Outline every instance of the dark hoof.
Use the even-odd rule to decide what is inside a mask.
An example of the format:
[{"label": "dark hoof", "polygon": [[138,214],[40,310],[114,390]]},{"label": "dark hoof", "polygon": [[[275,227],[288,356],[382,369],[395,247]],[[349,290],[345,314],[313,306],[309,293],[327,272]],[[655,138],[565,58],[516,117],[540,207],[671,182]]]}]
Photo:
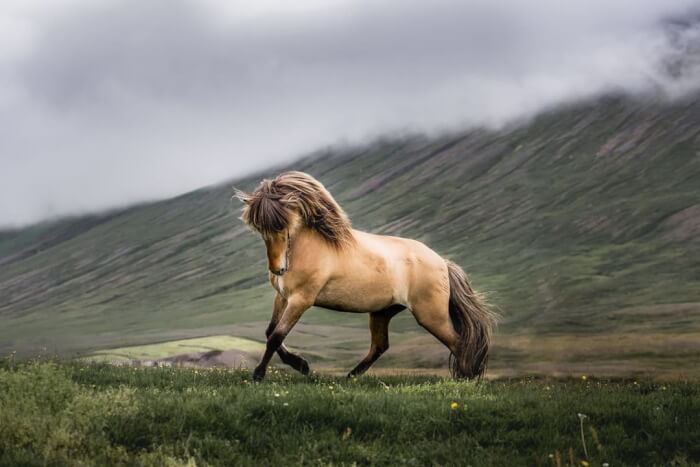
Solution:
[{"label": "dark hoof", "polygon": [[308,376],[310,372],[310,368],[308,363],[306,360],[302,359],[299,365],[298,371],[305,376]]},{"label": "dark hoof", "polygon": [[263,380],[265,377],[266,371],[263,367],[262,369],[258,367],[254,370],[253,375],[253,380],[258,382]]}]

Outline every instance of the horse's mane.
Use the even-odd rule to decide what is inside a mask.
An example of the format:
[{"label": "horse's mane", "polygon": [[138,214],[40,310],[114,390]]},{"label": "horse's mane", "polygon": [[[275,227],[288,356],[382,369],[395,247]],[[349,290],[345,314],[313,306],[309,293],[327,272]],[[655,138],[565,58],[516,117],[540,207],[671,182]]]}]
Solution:
[{"label": "horse's mane", "polygon": [[236,189],[236,196],[245,203],[241,218],[244,223],[263,234],[283,231],[288,227],[292,213],[297,210],[303,225],[318,232],[326,241],[336,247],[342,247],[352,241],[351,223],[343,210],[320,182],[308,174],[297,171],[290,171],[281,174],[272,180],[264,179],[252,193],[246,193]]}]

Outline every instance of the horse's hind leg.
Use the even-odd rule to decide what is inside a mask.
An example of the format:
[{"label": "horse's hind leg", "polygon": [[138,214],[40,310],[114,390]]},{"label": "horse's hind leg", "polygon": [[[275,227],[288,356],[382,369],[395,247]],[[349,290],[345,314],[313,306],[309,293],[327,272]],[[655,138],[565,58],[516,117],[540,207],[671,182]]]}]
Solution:
[{"label": "horse's hind leg", "polygon": [[391,318],[404,309],[404,306],[396,305],[378,312],[370,313],[369,321],[371,336],[371,342],[370,349],[367,355],[348,375],[348,377],[359,376],[369,369],[372,365],[389,347],[388,328]]},{"label": "horse's hind leg", "polygon": [[439,296],[436,296],[418,301],[411,309],[418,323],[448,348],[453,355],[456,355],[459,343],[459,335],[455,330],[449,315],[449,305],[447,300]]},{"label": "horse's hind leg", "polygon": [[[308,375],[310,370],[308,362],[304,358],[297,354],[292,352],[282,343],[278,348],[277,353],[282,362],[290,366],[305,375]],[[285,303],[284,299],[280,294],[276,294],[273,307],[273,314],[271,320],[265,333],[268,339],[274,330],[285,308]]]}]

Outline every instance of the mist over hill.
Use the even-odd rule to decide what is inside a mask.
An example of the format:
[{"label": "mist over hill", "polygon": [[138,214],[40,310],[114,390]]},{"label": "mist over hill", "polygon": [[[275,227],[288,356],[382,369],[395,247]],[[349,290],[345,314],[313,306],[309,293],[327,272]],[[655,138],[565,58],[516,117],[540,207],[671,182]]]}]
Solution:
[{"label": "mist over hill", "polygon": [[557,0],[493,0],[486,2],[435,0],[430,3],[400,0],[303,0],[299,2],[223,0],[96,1],[92,0],[3,0],[0,13],[0,228],[24,226],[49,218],[97,212],[138,202],[160,200],[279,164],[289,164],[297,156],[342,140],[355,144],[397,132],[422,132],[432,135],[479,126],[499,128],[561,105],[615,92],[636,95],[658,94],[678,100],[700,89],[700,6],[697,0],[584,0],[568,2],[564,9]]},{"label": "mist over hill", "polygon": [[[223,185],[204,188],[175,198],[94,215],[66,219],[0,232],[0,352],[34,353],[43,348],[63,354],[85,353],[95,349],[225,333],[261,340],[274,293],[267,282],[263,243],[238,220],[240,205],[231,201],[232,185],[249,190],[263,177],[288,169],[305,170],[320,179],[343,206],[358,229],[419,239],[464,267],[478,289],[487,290],[491,301],[504,315],[492,364],[495,369],[574,371],[592,367],[604,372],[622,366],[638,371],[684,371],[700,362],[700,96],[674,102],[609,96],[549,111],[523,124],[495,131],[479,129],[428,137],[419,135],[380,139],[363,146],[325,149],[290,164]],[[311,309],[289,341],[311,356],[312,364],[340,365],[360,358],[368,342],[366,317]],[[392,323],[393,347],[380,362],[388,366],[443,366],[445,353],[405,312]]]}]

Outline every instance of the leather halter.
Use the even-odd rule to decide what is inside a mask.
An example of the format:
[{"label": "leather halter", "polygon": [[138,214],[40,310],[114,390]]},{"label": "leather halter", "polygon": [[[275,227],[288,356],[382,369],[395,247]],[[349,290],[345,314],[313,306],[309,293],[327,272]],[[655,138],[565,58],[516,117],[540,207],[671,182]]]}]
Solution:
[{"label": "leather halter", "polygon": [[286,268],[285,272],[289,272],[290,268],[290,259],[292,244],[291,236],[289,232],[289,229],[287,229],[287,248],[285,254],[285,263]]}]

